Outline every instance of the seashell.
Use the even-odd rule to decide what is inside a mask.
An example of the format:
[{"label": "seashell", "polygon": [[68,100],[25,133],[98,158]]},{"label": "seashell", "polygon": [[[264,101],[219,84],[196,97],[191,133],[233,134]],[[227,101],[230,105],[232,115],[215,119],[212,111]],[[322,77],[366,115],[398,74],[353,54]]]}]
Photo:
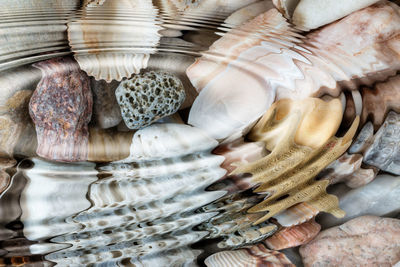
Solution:
[{"label": "seashell", "polygon": [[373,144],[365,151],[364,156],[363,162],[370,165],[374,166],[380,169],[393,174],[400,175],[400,115],[392,111],[388,113],[388,114],[384,123],[378,131],[374,136]]},{"label": "seashell", "polygon": [[400,260],[399,250],[400,246],[398,240],[400,240],[400,220],[391,218],[382,218],[374,216],[363,216],[354,219],[342,225],[322,231],[314,240],[300,248],[300,252],[305,266],[342,266],[346,267],[355,266],[391,266]]},{"label": "seashell", "polygon": [[321,226],[313,219],[299,225],[293,226],[289,228],[285,228],[276,233],[264,241],[268,248],[275,250],[280,250],[288,248],[295,247],[305,244],[314,239],[316,235],[320,232]]},{"label": "seashell", "polygon": [[[83,7],[82,14],[68,22],[68,39],[74,55],[82,70],[97,80],[101,79],[110,82],[114,80],[120,81],[124,78],[130,77],[134,73],[139,73],[141,69],[146,68],[150,55],[154,53],[160,39],[158,32],[161,28],[156,23],[157,11],[150,0],[123,0],[121,1],[105,1],[103,4],[91,3]],[[140,18],[135,15],[140,13]],[[102,18],[106,15],[107,19]]]},{"label": "seashell", "polygon": [[335,0],[325,1],[322,3],[317,0],[300,0],[294,11],[292,20],[295,25],[301,28],[306,29],[315,29],[335,21],[344,17],[352,13],[369,6],[379,1],[380,0],[361,0],[349,1],[343,0],[339,1]]},{"label": "seashell", "polygon": [[338,218],[334,218],[326,214],[321,214],[318,221],[324,228],[338,225],[357,217],[365,215],[386,216],[390,216],[399,212],[400,208],[398,204],[400,201],[400,181],[399,177],[387,175],[378,175],[372,182],[359,188],[353,190],[341,192],[338,188],[334,188],[330,191],[339,197],[339,206],[346,212],[346,216],[340,219]]},{"label": "seashell", "polygon": [[372,122],[376,130],[383,124],[386,116],[390,110],[400,113],[400,93],[399,95],[400,87],[400,75],[388,79],[388,81],[376,84],[373,89],[365,87],[361,89],[362,97],[362,106],[363,106],[361,118],[361,123],[363,124],[368,121]]},{"label": "seashell", "polygon": [[90,83],[93,94],[93,116],[95,121],[100,128],[105,129],[113,127],[118,125],[122,120],[121,112],[115,96],[115,91],[119,84],[118,82],[114,81],[110,83],[103,81],[97,81],[93,78],[91,78],[91,83]]},{"label": "seashell", "polygon": [[226,169],[229,173],[233,171],[238,165],[252,162],[259,159],[264,157],[269,154],[267,151],[263,142],[245,142],[243,138],[242,138],[233,142],[225,144],[218,146],[213,152],[214,154],[224,156],[225,160],[221,166],[222,168]]},{"label": "seashell", "polygon": [[229,16],[224,22],[226,24],[230,27],[235,27],[239,26],[248,21],[254,18],[260,14],[265,12],[273,8],[274,7],[271,0],[266,0],[264,1],[259,1],[248,5],[236,11]]},{"label": "seashell", "polygon": [[270,250],[266,248],[261,244],[259,244],[254,246],[242,249],[231,251],[224,251],[216,253],[208,257],[205,261],[206,267],[214,267],[243,266],[269,266],[274,267],[272,266],[281,267],[279,266],[295,267],[285,255],[277,251]]},{"label": "seashell", "polygon": [[133,132],[119,132],[113,129],[107,129],[107,130],[92,128],[92,126],[89,130],[88,155],[88,161],[99,162],[109,162],[121,160],[128,157],[130,153],[130,146],[132,142]]},{"label": "seashell", "polygon": [[253,183],[260,183],[260,186],[253,192],[266,194],[265,200],[249,209],[249,213],[263,213],[263,217],[253,223],[257,224],[264,221],[292,206],[304,201],[322,211],[329,212],[338,217],[344,217],[343,213],[338,207],[338,201],[335,196],[326,194],[325,190],[329,182],[322,180],[317,181],[313,179],[318,173],[347,150],[358,126],[358,117],[346,134],[341,138],[331,137],[336,131],[340,124],[340,120],[324,120],[323,118],[337,113],[341,114],[341,102],[336,99],[329,102],[325,102],[319,99],[308,99],[301,101],[284,100],[276,102],[257,124],[250,135],[251,140],[265,142],[267,149],[272,148],[271,154],[257,161],[239,166],[230,174],[248,173],[252,174]]},{"label": "seashell", "polygon": [[310,220],[316,216],[319,212],[319,210],[311,205],[308,204],[304,202],[303,202],[291,207],[274,216],[274,217],[278,222],[278,223],[284,227],[291,227],[299,225],[304,223]]},{"label": "seashell", "polygon": [[141,75],[135,75],[132,79],[123,81],[116,90],[115,94],[125,123],[129,129],[139,129],[147,126],[159,119],[177,112],[185,98],[185,91],[181,81],[175,76],[168,73],[151,71]]},{"label": "seashell", "polygon": [[276,8],[283,14],[285,18],[290,19],[292,16],[295,10],[295,9],[300,1],[301,0],[272,0],[273,3]]},{"label": "seashell", "polygon": [[[92,205],[88,208],[83,208],[72,216],[64,219],[68,227],[76,229],[65,233],[48,236],[50,243],[43,242],[30,248],[32,252],[46,254],[46,260],[62,265],[108,264],[113,266],[133,264],[143,266],[182,266],[194,263],[200,252],[189,248],[190,245],[205,237],[209,232],[192,230],[193,227],[214,217],[216,212],[198,212],[199,208],[223,196],[224,192],[208,192],[203,189],[219,179],[225,174],[225,170],[219,167],[224,159],[220,156],[212,155],[211,150],[217,145],[217,141],[205,135],[199,130],[188,125],[174,124],[154,124],[135,133],[134,142],[135,151],[130,158],[140,160],[123,163],[106,164],[98,166],[100,179],[90,184],[86,194],[78,197],[83,200],[89,200]],[[44,226],[52,222],[41,219],[34,220]],[[65,248],[54,249],[54,244],[62,244]],[[37,190],[36,197],[41,199],[41,193]],[[175,148],[181,148],[177,150],[169,149],[170,144]],[[60,172],[67,173],[65,169],[59,167]],[[58,180],[51,177],[55,184]],[[52,193],[53,197],[58,194]]]},{"label": "seashell", "polygon": [[[396,60],[400,54],[398,47],[398,36],[400,21],[399,6],[385,1],[356,12],[341,20],[309,34],[302,44],[298,36],[277,10],[271,9],[245,24],[230,31],[217,41],[191,66],[187,69],[187,74],[193,85],[200,93],[193,104],[189,117],[189,123],[204,130],[216,139],[223,139],[237,133],[245,134],[253,123],[266,112],[274,101],[285,98],[302,99],[312,96],[318,97],[327,94],[338,96],[342,87],[356,89],[358,84],[370,85],[377,80],[383,80],[400,69],[400,61]],[[385,28],[385,35],[381,35],[381,27]],[[362,24],[369,25],[367,29],[359,26]],[[244,87],[251,89],[243,91]]]},{"label": "seashell", "polygon": [[84,72],[80,70],[77,64],[71,58],[56,58],[35,64],[37,68],[41,69],[43,76],[30,100],[29,107],[30,114],[36,128],[38,143],[37,154],[42,157],[52,160],[59,161],[85,161],[87,158],[88,137],[89,139],[88,123],[90,122],[92,111],[92,93],[90,89],[89,79]]},{"label": "seashell", "polygon": [[363,157],[361,154],[348,154],[346,153],[338,159],[332,163],[323,171],[318,175],[323,179],[329,180],[330,184],[334,184],[342,182],[345,182],[350,188],[354,188],[362,186],[372,181],[375,177],[377,173],[374,169],[365,169],[361,168]]},{"label": "seashell", "polygon": [[[151,57],[148,63],[148,69],[156,71],[165,71],[174,75],[180,79],[182,83],[185,90],[185,99],[180,108],[180,109],[184,109],[190,107],[193,103],[198,94],[197,92],[187,77],[185,72],[187,68],[194,62],[195,58],[191,55],[172,53],[157,53]],[[174,41],[168,41],[168,47],[174,48],[178,47],[181,49],[194,49],[192,48],[185,48],[182,46],[188,46],[187,42],[182,43],[180,42],[175,42],[176,39],[181,40],[177,38],[167,38],[169,39],[174,39]],[[163,42],[166,38],[162,38],[161,42]]]},{"label": "seashell", "polygon": [[[24,235],[31,240],[43,240],[50,237],[74,231],[79,229],[79,225],[73,223],[72,216],[76,213],[86,209],[90,207],[91,203],[86,197],[90,184],[97,180],[97,172],[93,163],[69,163],[69,164],[49,162],[37,158],[33,158],[30,164],[34,163],[31,169],[18,168],[28,180],[28,182],[21,195],[20,203],[22,211],[21,220],[24,225]],[[64,247],[66,245],[54,244],[55,247]],[[37,251],[31,251],[35,254]],[[38,211],[37,207],[41,207]]]},{"label": "seashell", "polygon": [[[46,0],[42,1],[32,0],[0,0],[0,12],[2,16],[0,34],[0,71],[1,71],[31,63],[40,60],[44,60],[59,55],[64,55],[68,54],[68,45],[66,21],[69,14],[77,8],[80,2],[79,0],[64,1],[60,0]],[[30,20],[30,27],[26,27],[26,20]],[[40,13],[40,19],[36,16]],[[31,80],[24,78],[26,82]]]}]

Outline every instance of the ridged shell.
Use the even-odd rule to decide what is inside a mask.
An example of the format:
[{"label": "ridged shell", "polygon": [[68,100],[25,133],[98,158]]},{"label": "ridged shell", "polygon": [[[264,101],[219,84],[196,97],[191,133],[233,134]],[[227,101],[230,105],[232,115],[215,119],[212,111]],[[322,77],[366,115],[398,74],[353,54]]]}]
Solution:
[{"label": "ridged shell", "polygon": [[356,89],[359,83],[370,85],[377,80],[383,80],[400,69],[399,57],[400,7],[392,3],[384,1],[350,15],[345,18],[307,35],[303,44],[279,12],[274,9],[267,11],[242,26],[230,31],[212,45],[208,51],[187,70],[188,77],[200,94],[193,104],[189,117],[189,123],[205,130],[214,138],[223,139],[238,132],[245,133],[249,126],[267,111],[274,100],[286,98],[299,99],[327,94],[338,95],[339,89],[344,86]]},{"label": "ridged shell", "polygon": [[312,240],[321,230],[321,226],[313,219],[299,225],[293,226],[289,228],[285,228],[276,233],[271,237],[270,237],[263,242],[271,249],[276,250],[280,250],[288,248],[295,247],[305,244]]},{"label": "ridged shell", "polygon": [[150,0],[124,0],[120,1],[107,1],[102,4],[91,4],[84,7],[77,17],[69,21],[68,26],[68,39],[74,55],[80,66],[88,75],[93,76],[98,80],[102,79],[108,82],[115,80],[121,81],[124,78],[130,77],[133,73],[139,73],[141,69],[146,68],[150,55],[156,51],[155,49],[160,39],[158,32],[161,28],[156,23],[156,19],[157,11]]},{"label": "ridged shell", "polygon": [[[0,70],[3,70],[52,57],[55,55],[64,55],[68,54],[67,26],[66,25],[68,16],[78,7],[80,0],[74,0],[64,1],[62,0],[0,0]],[[27,19],[30,23],[28,28],[26,23]],[[40,13],[40,18],[36,15]]]},{"label": "ridged shell", "polygon": [[243,249],[231,251],[227,251],[219,252],[208,257],[205,261],[206,267],[233,267],[231,266],[240,267],[259,267],[263,266],[274,267],[295,267],[285,255],[277,251],[270,250],[266,248],[261,244],[255,246]]},{"label": "ridged shell", "polygon": [[[235,169],[231,174],[252,173],[252,182],[261,184],[254,192],[264,194],[265,200],[249,209],[249,213],[260,213],[264,216],[253,223],[257,224],[264,221],[300,202],[306,202],[321,211],[329,212],[339,217],[345,216],[338,206],[338,201],[336,197],[325,192],[329,182],[322,180],[317,181],[313,179],[320,171],[346,151],[349,146],[358,126],[358,117],[347,133],[341,138],[332,137],[340,125],[341,116],[336,119],[332,118],[332,114],[341,114],[341,102],[336,99],[328,102],[318,99],[306,99],[301,101],[282,100],[275,103],[254,128],[250,135],[250,139],[257,141],[264,141],[268,149],[272,150],[270,155],[249,164],[244,164]],[[330,120],[323,119],[329,116]]]},{"label": "ridged shell", "polygon": [[[219,167],[225,158],[209,153],[218,143],[213,139],[208,137],[200,130],[190,126],[178,124],[155,124],[135,133],[131,155],[122,163],[114,163],[99,165],[96,172],[92,163],[68,164],[52,163],[34,159],[35,167],[23,171],[29,181],[21,196],[23,214],[24,232],[32,241],[51,239],[29,247],[32,253],[46,254],[46,260],[62,265],[105,264],[115,265],[160,266],[178,266],[193,264],[200,252],[189,247],[192,244],[208,235],[207,231],[192,230],[193,227],[214,217],[216,212],[198,212],[197,209],[217,199],[226,193],[221,191],[207,192],[204,189],[225,175],[225,170]],[[40,206],[42,201],[55,203],[42,211],[34,214],[34,208]],[[69,207],[55,211],[55,207],[60,207],[60,202]],[[42,190],[41,183],[48,184],[49,190]],[[80,177],[79,181],[74,181],[76,176]]]},{"label": "ridged shell", "polygon": [[274,216],[274,217],[278,222],[281,225],[285,227],[290,227],[298,225],[304,223],[309,220],[316,216],[319,212],[319,210],[311,205],[310,205],[306,203],[301,203],[289,208],[282,212]]}]

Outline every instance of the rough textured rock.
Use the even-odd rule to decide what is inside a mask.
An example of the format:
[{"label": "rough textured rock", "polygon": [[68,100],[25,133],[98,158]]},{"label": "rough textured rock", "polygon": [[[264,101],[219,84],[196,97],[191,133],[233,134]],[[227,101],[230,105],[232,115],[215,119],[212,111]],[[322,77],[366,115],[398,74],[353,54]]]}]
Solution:
[{"label": "rough textured rock", "polygon": [[185,92],[181,81],[175,76],[167,73],[151,71],[140,75],[136,75],[131,79],[123,81],[116,90],[116,97],[121,109],[122,116],[128,128],[133,129],[139,129],[149,125],[159,119],[172,114],[178,111],[185,98]]},{"label": "rough textured rock", "polygon": [[391,266],[397,263],[400,259],[400,220],[391,218],[382,218],[374,216],[363,216],[352,220],[340,226],[331,228],[322,232],[312,241],[308,244],[301,247],[300,251],[305,266],[340,266],[344,267],[363,266]]},{"label": "rough textured rock", "polygon": [[35,64],[42,72],[42,78],[37,87],[29,103],[30,113],[32,119],[36,127],[38,143],[37,154],[42,157],[52,160],[69,162],[76,161],[86,161],[88,152],[88,124],[91,119],[93,99],[88,76],[84,72],[80,70],[78,64],[70,58],[56,58]]}]

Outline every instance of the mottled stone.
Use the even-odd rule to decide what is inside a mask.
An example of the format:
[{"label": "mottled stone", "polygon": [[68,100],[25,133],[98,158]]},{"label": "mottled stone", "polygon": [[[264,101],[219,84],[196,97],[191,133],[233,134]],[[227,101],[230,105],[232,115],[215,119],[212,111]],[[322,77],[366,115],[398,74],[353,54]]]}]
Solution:
[{"label": "mottled stone", "polygon": [[31,117],[35,124],[36,128],[38,143],[37,154],[42,157],[52,160],[59,161],[83,161],[87,160],[88,148],[88,136],[89,138],[88,124],[91,118],[93,100],[88,76],[80,70],[78,64],[70,58],[56,58],[34,64],[36,68],[41,69],[43,75],[30,101],[29,107]]},{"label": "mottled stone", "polygon": [[150,71],[141,75],[136,75],[131,79],[122,81],[115,93],[121,109],[122,116],[128,128],[133,129],[139,129],[149,125],[161,118],[173,114],[179,109],[185,98],[185,92],[181,81],[175,76],[167,73]]},{"label": "mottled stone", "polygon": [[110,128],[118,125],[122,120],[121,112],[115,96],[115,91],[119,84],[116,80],[109,83],[103,80],[97,81],[93,78],[91,78],[91,87],[93,94],[93,111],[94,119],[98,126],[103,129]]},{"label": "mottled stone", "polygon": [[300,252],[305,266],[339,266],[343,267],[366,266],[391,266],[397,263],[400,259],[400,220],[391,218],[382,218],[374,216],[363,216],[352,220],[340,226],[334,227],[321,232],[314,240],[300,248]]},{"label": "mottled stone", "polygon": [[400,115],[392,111],[388,113],[388,114],[384,123],[375,135],[374,137],[373,144],[367,149],[365,153],[363,162],[370,165],[374,166],[382,170],[398,175],[400,175]]}]

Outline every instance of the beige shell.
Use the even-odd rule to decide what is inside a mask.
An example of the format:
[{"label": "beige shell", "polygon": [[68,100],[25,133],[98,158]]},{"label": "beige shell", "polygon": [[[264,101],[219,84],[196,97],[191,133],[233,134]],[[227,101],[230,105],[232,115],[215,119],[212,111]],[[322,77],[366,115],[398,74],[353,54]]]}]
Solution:
[{"label": "beige shell", "polygon": [[[321,211],[329,212],[340,218],[345,214],[338,208],[338,200],[335,196],[327,194],[325,190],[329,183],[325,180],[316,181],[313,179],[319,172],[345,152],[349,146],[358,126],[359,118],[357,118],[347,133],[341,139],[333,136],[340,125],[342,105],[340,101],[336,99],[328,102],[318,99],[306,99],[302,101],[285,100],[277,101],[258,123],[250,134],[250,138],[255,141],[264,141],[268,149],[272,150],[271,154],[257,161],[239,166],[230,174],[250,173],[254,183],[260,183],[260,186],[253,192],[265,194],[266,199],[248,210],[251,213],[262,213],[263,217],[257,220],[255,224],[261,223],[288,208],[303,201]],[[332,114],[340,114],[336,120],[332,118]],[[329,117],[330,119],[323,119]]]},{"label": "beige shell", "polygon": [[70,20],[68,24],[68,39],[76,60],[77,60],[82,70],[93,76],[98,80],[102,79],[108,82],[115,80],[119,81],[130,76],[135,73],[139,73],[141,69],[146,68],[150,55],[155,53],[160,37],[158,33],[161,27],[156,24],[157,11],[150,0],[123,0],[121,1],[107,1],[101,4],[91,3],[84,7],[82,11],[78,14],[76,18]]},{"label": "beige shell", "polygon": [[272,8],[273,8],[273,5],[271,0],[262,0],[264,1],[259,1],[255,3],[250,4],[236,11],[229,16],[224,22],[229,27],[234,27],[239,26],[248,21],[252,19],[258,15],[267,11]]}]

